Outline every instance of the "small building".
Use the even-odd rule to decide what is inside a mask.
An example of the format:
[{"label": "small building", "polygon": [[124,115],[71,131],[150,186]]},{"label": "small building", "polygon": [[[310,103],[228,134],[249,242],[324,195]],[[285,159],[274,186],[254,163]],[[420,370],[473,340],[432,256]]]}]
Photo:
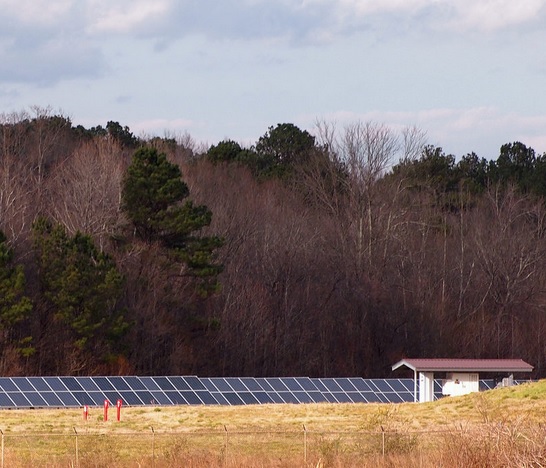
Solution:
[{"label": "small building", "polygon": [[391,367],[393,371],[401,367],[406,367],[414,371],[414,401],[425,402],[434,401],[434,373],[441,373],[446,374],[442,386],[442,395],[457,396],[479,391],[479,373],[509,375],[515,373],[530,373],[534,367],[520,359],[445,359],[441,358],[431,359],[408,359],[399,361]]}]

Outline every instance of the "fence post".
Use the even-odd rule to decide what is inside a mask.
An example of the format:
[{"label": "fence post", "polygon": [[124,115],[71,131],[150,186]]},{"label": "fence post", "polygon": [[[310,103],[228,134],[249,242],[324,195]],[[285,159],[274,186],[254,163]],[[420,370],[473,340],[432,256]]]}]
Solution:
[{"label": "fence post", "polygon": [[1,468],[4,468],[4,434],[2,430],[0,428],[1,438]]},{"label": "fence post", "polygon": [[153,426],[150,426],[150,428],[152,432],[152,467],[156,466],[155,465],[155,432]]},{"label": "fence post", "polygon": [[305,424],[301,425],[303,426],[304,444],[304,466],[307,466],[307,432]]},{"label": "fence post", "polygon": [[75,435],[75,452],[76,468],[79,468],[79,456],[78,439],[78,435],[75,427],[73,427],[73,428]]},{"label": "fence post", "polygon": [[385,431],[383,427],[381,425],[382,435],[382,455],[384,459],[385,453]]},{"label": "fence post", "polygon": [[224,457],[224,466],[226,466],[227,468],[228,460],[228,431],[226,425],[224,425],[225,434],[225,438]]}]

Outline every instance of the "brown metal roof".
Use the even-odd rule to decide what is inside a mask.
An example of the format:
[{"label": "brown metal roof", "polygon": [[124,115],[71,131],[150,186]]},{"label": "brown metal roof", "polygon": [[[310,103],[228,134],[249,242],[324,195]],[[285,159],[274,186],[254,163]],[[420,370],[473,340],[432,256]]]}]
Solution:
[{"label": "brown metal roof", "polygon": [[408,358],[400,361],[392,366],[392,370],[396,370],[400,367],[405,366],[415,371],[431,372],[435,371],[442,372],[531,372],[534,367],[520,359],[445,359],[441,358],[429,359],[412,359]]}]

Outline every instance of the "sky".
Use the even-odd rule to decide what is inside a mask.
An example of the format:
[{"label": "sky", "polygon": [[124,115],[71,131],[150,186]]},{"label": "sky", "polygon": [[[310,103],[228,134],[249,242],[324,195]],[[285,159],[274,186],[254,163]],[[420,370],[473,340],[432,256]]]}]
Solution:
[{"label": "sky", "polygon": [[138,136],[171,136],[189,134],[199,143],[210,145],[229,138],[249,146],[278,123],[292,123],[313,134],[317,120],[341,127],[358,122],[383,123],[396,131],[414,125],[426,133],[428,142],[458,157],[473,152],[488,159],[497,159],[501,144],[520,141],[541,154],[546,152],[546,0],[39,0],[0,0],[0,113],[7,115],[38,107],[51,109],[88,128],[115,120]]}]

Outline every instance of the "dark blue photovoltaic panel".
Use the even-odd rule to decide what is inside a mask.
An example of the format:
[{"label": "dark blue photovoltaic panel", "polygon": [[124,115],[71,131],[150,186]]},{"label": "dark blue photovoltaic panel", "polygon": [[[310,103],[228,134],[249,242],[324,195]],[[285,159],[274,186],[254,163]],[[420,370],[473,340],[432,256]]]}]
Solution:
[{"label": "dark blue photovoltaic panel", "polygon": [[0,376],[0,388],[6,392],[10,392],[15,391],[15,392],[19,391],[19,390],[10,378],[1,378]]},{"label": "dark blue photovoltaic panel", "polygon": [[229,403],[231,405],[241,405],[245,404],[243,402],[235,392],[227,392],[223,394],[223,395]]},{"label": "dark blue photovoltaic panel", "polygon": [[387,399],[389,403],[399,403],[403,402],[403,400],[397,393],[391,392],[393,393],[387,393],[383,394]]},{"label": "dark blue photovoltaic panel", "polygon": [[267,404],[274,403],[274,402],[266,392],[254,392],[254,395],[257,400],[262,404]]},{"label": "dark blue photovoltaic panel", "polygon": [[150,404],[155,405],[172,405],[173,403],[163,392],[159,391],[150,391],[153,403]]},{"label": "dark blue photovoltaic panel", "polygon": [[108,377],[108,379],[113,388],[119,392],[125,390],[125,391],[130,390],[131,390],[127,383],[126,383],[122,377],[112,376],[114,377]]},{"label": "dark blue photovoltaic panel", "polygon": [[313,391],[308,393],[312,399],[314,403],[321,403],[326,402],[328,401],[324,395],[323,394],[323,393],[317,391]]},{"label": "dark blue photovoltaic panel", "polygon": [[262,388],[263,390],[267,392],[271,392],[275,391],[273,388],[265,378],[257,378],[256,381]]},{"label": "dark blue photovoltaic panel", "polygon": [[371,381],[376,387],[380,392],[384,393],[388,392],[392,392],[393,390],[387,382],[386,380],[376,379],[375,379]]},{"label": "dark blue photovoltaic panel", "polygon": [[203,404],[208,405],[217,405],[218,403],[210,392],[205,390],[199,390],[195,391],[196,394],[203,403]]},{"label": "dark blue photovoltaic panel", "polygon": [[342,403],[351,403],[351,401],[349,397],[346,393],[342,392],[332,392],[332,394],[337,401],[337,402]]},{"label": "dark blue photovoltaic panel", "polygon": [[285,391],[287,392],[278,392],[278,394],[282,399],[285,403],[295,403],[295,404],[299,403],[299,402],[292,392]]},{"label": "dark blue photovoltaic panel", "polygon": [[26,378],[16,377],[12,379],[13,383],[18,387],[18,389],[24,392],[31,392],[36,390],[34,388]]},{"label": "dark blue photovoltaic panel", "polygon": [[112,406],[116,405],[118,399],[122,399],[120,394],[119,392],[111,391],[105,391],[103,392],[110,405]]},{"label": "dark blue photovoltaic panel", "polygon": [[399,392],[398,394],[403,401],[406,402],[412,402],[414,401],[414,397],[413,393],[409,392]]},{"label": "dark blue photovoltaic panel", "polygon": [[400,379],[400,381],[409,392],[413,392],[414,390],[414,383],[415,383],[413,379]]},{"label": "dark blue photovoltaic panel", "polygon": [[[50,391],[51,392],[45,392],[41,393],[41,395],[49,406],[54,407],[60,407],[64,406],[63,402],[58,398],[56,394]],[[4,406],[1,404],[0,402],[0,406]]]},{"label": "dark blue photovoltaic panel", "polygon": [[143,383],[147,390],[153,391],[156,390],[160,390],[159,386],[156,383],[153,378],[149,377],[140,377],[141,382]]},{"label": "dark blue photovoltaic panel", "polygon": [[5,407],[14,407],[15,405],[11,399],[10,400],[8,396],[6,393],[2,392],[0,392],[0,406]]},{"label": "dark blue photovoltaic panel", "polygon": [[79,404],[77,400],[73,397],[71,393],[64,391],[66,392],[57,392],[57,395],[59,399],[63,402],[64,406],[79,406]]},{"label": "dark blue photovoltaic panel", "polygon": [[309,394],[309,393],[302,391],[294,391],[293,394],[295,396],[299,403],[312,403],[314,402]]},{"label": "dark blue photovoltaic panel", "polygon": [[391,379],[393,380],[389,380],[388,382],[391,388],[396,392],[407,391],[406,387],[398,380],[396,379]]},{"label": "dark blue photovoltaic panel", "polygon": [[[58,392],[61,391],[65,391],[67,390],[63,383],[61,381],[59,377],[44,377],[44,381],[48,384],[52,391]],[[1,387],[1,382],[0,385]]]},{"label": "dark blue photovoltaic panel", "polygon": [[221,378],[211,378],[210,380],[216,387],[220,392],[232,392],[233,390],[226,381],[225,379]]},{"label": "dark blue photovoltaic panel", "polygon": [[146,390],[146,388],[142,382],[138,377],[132,376],[127,376],[123,378],[127,383],[129,385],[130,389],[134,391],[141,390]]},{"label": "dark blue photovoltaic panel", "polygon": [[279,392],[280,391],[285,391],[289,390],[287,388],[281,380],[280,378],[268,378],[267,381],[275,391]]},{"label": "dark blue photovoltaic panel", "polygon": [[322,382],[327,389],[331,392],[338,392],[342,391],[341,387],[337,383],[335,379],[329,378],[327,379],[322,379]]},{"label": "dark blue photovoltaic panel", "polygon": [[202,381],[202,382],[208,391],[213,392],[219,391],[218,390],[209,378],[204,378],[200,380]]},{"label": "dark blue photovoltaic panel", "polygon": [[100,390],[96,384],[94,382],[92,378],[88,377],[80,377],[79,379],[78,377],[78,382],[82,387],[85,391],[98,391]]},{"label": "dark blue photovoltaic panel", "polygon": [[86,392],[80,391],[76,391],[71,393],[78,402],[80,406],[87,405],[95,405],[95,403],[89,396]]},{"label": "dark blue photovoltaic panel", "polygon": [[326,398],[327,402],[332,403],[338,403],[338,402],[335,397],[331,393],[323,392],[323,396]]},{"label": "dark blue photovoltaic panel", "polygon": [[134,406],[135,405],[142,405],[143,403],[138,397],[135,392],[129,391],[123,391],[123,390],[119,392],[121,397],[122,403],[124,405]]},{"label": "dark blue photovoltaic panel", "polygon": [[104,404],[104,400],[106,399],[105,395],[101,392],[97,391],[98,392],[87,392],[87,394],[92,401],[95,403],[93,404],[97,406],[101,406]]},{"label": "dark blue photovoltaic panel", "polygon": [[50,388],[42,377],[29,377],[28,380],[37,391],[42,392],[51,391],[51,389]]},{"label": "dark blue photovoltaic panel", "polygon": [[38,392],[25,392],[24,394],[27,399],[28,399],[32,406],[37,407],[43,407],[47,406],[46,402],[45,401]]},{"label": "dark blue photovoltaic panel", "polygon": [[201,383],[199,378],[195,376],[188,376],[184,377],[185,380],[189,385],[192,390],[206,390],[205,386]]},{"label": "dark blue photovoltaic panel", "polygon": [[232,387],[234,391],[239,392],[247,392],[248,390],[244,384],[242,383],[240,379],[234,378],[226,378],[227,383]]},{"label": "dark blue photovoltaic panel", "polygon": [[28,400],[26,399],[22,393],[14,392],[8,394],[10,398],[14,403],[17,407],[30,407],[32,406]]},{"label": "dark blue photovoltaic panel", "polygon": [[188,404],[187,400],[178,392],[174,391],[166,391],[165,394],[173,403],[174,404]]},{"label": "dark blue photovoltaic panel", "polygon": [[312,383],[316,386],[319,391],[324,392],[328,392],[328,390],[320,379],[311,379]]},{"label": "dark blue photovoltaic panel", "polygon": [[105,392],[106,391],[112,391],[116,389],[106,377],[94,377],[93,379],[95,383],[101,391]]},{"label": "dark blue photovoltaic panel", "polygon": [[306,391],[316,391],[318,390],[314,383],[307,377],[298,377],[300,378],[295,378],[295,379],[302,388]]},{"label": "dark blue photovoltaic panel", "polygon": [[284,403],[284,400],[275,392],[268,392],[267,395],[272,399],[274,403]]},{"label": "dark blue photovoltaic panel", "polygon": [[353,385],[358,391],[363,392],[371,391],[370,387],[369,386],[364,379],[356,378],[351,378],[349,379]]},{"label": "dark blue photovoltaic panel", "polygon": [[337,384],[341,387],[343,391],[348,392],[352,392],[356,391],[356,387],[352,384],[348,378],[339,378],[337,379],[336,380]]},{"label": "dark blue photovoltaic panel", "polygon": [[166,377],[155,377],[154,379],[157,384],[161,390],[166,391],[172,391],[176,389],[174,387]]},{"label": "dark blue photovoltaic panel", "polygon": [[187,402],[188,404],[193,405],[202,405],[203,403],[194,391],[181,391],[180,393]]},{"label": "dark blue photovoltaic panel", "polygon": [[239,392],[238,395],[243,401],[246,405],[253,404],[259,404],[258,400],[254,397],[252,393],[248,392]]},{"label": "dark blue photovoltaic panel", "polygon": [[74,377],[61,377],[60,379],[68,389],[68,390],[73,391],[79,391],[83,390],[83,389],[79,383],[78,383]]},{"label": "dark blue photovoltaic panel", "polygon": [[181,391],[188,391],[192,390],[192,389],[188,383],[181,377],[170,377],[169,379],[171,383],[172,383],[176,390]]},{"label": "dark blue photovoltaic panel", "polygon": [[263,391],[263,389],[254,378],[250,378],[246,377],[248,378],[242,378],[240,379],[243,384],[252,392]]},{"label": "dark blue photovoltaic panel", "polygon": [[368,403],[378,403],[381,401],[380,400],[375,392],[361,392],[362,396],[365,398]]},{"label": "dark blue photovoltaic panel", "polygon": [[365,403],[367,402],[363,395],[361,393],[357,392],[347,392],[347,394],[353,403]]},{"label": "dark blue photovoltaic panel", "polygon": [[291,378],[281,378],[281,380],[286,386],[289,390],[293,392],[296,391],[300,391],[304,390],[302,388],[296,380],[297,379]]},{"label": "dark blue photovoltaic panel", "polygon": [[154,398],[152,394],[148,391],[144,390],[138,390],[134,392],[143,403],[145,405],[153,405],[158,403],[154,401]]},{"label": "dark blue photovoltaic panel", "polygon": [[218,402],[218,404],[223,405],[230,405],[230,404],[226,399],[222,393],[217,392],[212,394],[212,395]]}]

